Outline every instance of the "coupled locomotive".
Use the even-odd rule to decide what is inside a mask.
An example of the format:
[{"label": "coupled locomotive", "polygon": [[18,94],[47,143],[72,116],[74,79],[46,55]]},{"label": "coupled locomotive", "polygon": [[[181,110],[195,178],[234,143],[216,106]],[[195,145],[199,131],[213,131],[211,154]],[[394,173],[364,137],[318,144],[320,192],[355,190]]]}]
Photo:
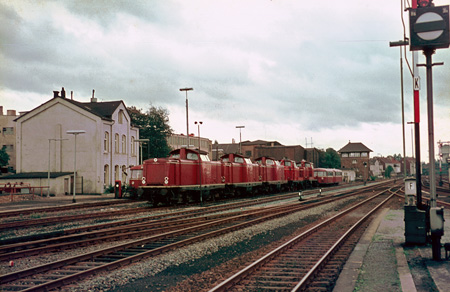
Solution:
[{"label": "coupled locomotive", "polygon": [[[171,151],[167,158],[156,158],[145,160],[142,165],[131,168],[130,186],[135,189],[138,197],[149,201],[156,207],[159,203],[166,205],[213,200],[221,198],[240,197],[275,191],[286,191],[299,190],[318,185],[318,181],[312,164],[304,161],[297,164],[292,160],[286,159],[279,161],[269,157],[260,157],[253,162],[248,158],[238,154],[227,154],[221,157],[220,161],[211,161],[205,153],[190,149],[183,148]],[[340,179],[337,175],[331,183],[338,183]],[[320,180],[320,184],[329,184],[330,180]]]}]

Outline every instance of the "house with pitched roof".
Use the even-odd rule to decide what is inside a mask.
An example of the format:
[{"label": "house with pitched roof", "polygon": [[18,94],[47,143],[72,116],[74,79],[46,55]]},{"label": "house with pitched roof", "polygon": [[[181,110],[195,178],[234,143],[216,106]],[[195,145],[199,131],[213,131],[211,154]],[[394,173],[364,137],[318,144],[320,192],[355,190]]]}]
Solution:
[{"label": "house with pitched roof", "polygon": [[[53,98],[37,107],[19,116],[16,120],[16,169],[21,181],[28,179],[33,185],[47,186],[50,182],[50,194],[71,194],[73,187],[73,174],[76,170],[76,187],[77,193],[90,194],[102,194],[105,188],[119,180],[124,184],[129,180],[129,168],[139,164],[139,152],[135,140],[139,138],[139,129],[132,125],[127,109],[123,101],[98,102],[94,95],[94,91],[90,102],[80,102],[70,98],[66,98],[64,87],[60,94],[55,90]],[[81,129],[84,133],[77,135],[75,148],[75,136],[67,132]],[[13,181],[14,177],[6,177],[2,179]],[[76,155],[76,169],[74,161]]]},{"label": "house with pitched roof", "polygon": [[[386,170],[389,166],[392,167],[393,172],[390,174],[393,176],[397,175],[402,173],[402,162],[398,161],[393,157],[391,156],[387,156],[389,157],[374,157],[371,161],[370,169],[373,175],[376,176],[384,176]],[[411,165],[411,160],[406,160],[409,161],[408,166],[414,165],[415,160],[412,160],[413,162]],[[411,169],[406,173],[410,174]]]},{"label": "house with pitched roof", "polygon": [[368,180],[369,174],[369,170],[370,152],[374,152],[373,151],[360,142],[349,142],[349,143],[340,149],[338,152],[341,158],[341,167],[342,171],[351,170],[355,172],[356,177],[364,181]]}]

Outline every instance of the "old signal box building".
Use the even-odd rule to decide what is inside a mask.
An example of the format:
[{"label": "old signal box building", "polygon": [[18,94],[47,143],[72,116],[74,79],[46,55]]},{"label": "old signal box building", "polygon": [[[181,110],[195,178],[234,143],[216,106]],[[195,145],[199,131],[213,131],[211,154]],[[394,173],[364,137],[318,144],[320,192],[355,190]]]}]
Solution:
[{"label": "old signal box building", "polygon": [[338,151],[341,158],[341,168],[343,171],[347,170],[351,170],[355,171],[356,177],[365,181],[369,176],[370,165],[369,167],[370,156],[370,152],[373,151],[367,147],[363,143],[357,142],[354,143],[350,142]]}]

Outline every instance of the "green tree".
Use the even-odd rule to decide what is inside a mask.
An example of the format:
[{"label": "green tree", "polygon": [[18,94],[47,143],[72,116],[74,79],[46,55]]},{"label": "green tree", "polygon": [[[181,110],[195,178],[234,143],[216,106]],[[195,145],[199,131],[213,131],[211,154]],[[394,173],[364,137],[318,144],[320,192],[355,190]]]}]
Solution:
[{"label": "green tree", "polygon": [[393,158],[398,161],[402,161],[402,157],[401,154],[395,154],[394,153]]},{"label": "green tree", "polygon": [[327,148],[325,152],[324,151],[320,151],[319,161],[320,167],[327,168],[335,168],[339,169],[341,166],[341,160],[339,154],[332,148]]},{"label": "green tree", "polygon": [[394,170],[392,166],[390,165],[386,168],[385,173],[385,177],[387,178],[391,178],[391,174]]},{"label": "green tree", "polygon": [[127,108],[133,124],[139,127],[139,139],[149,139],[149,143],[142,143],[143,160],[153,157],[166,157],[171,150],[170,146],[168,144],[168,138],[172,135],[173,131],[169,124],[169,114],[167,110],[163,108],[150,105],[150,107],[146,112],[133,106]]},{"label": "green tree", "polygon": [[3,146],[0,150],[0,166],[7,166],[10,159],[10,158],[7,152],[6,151],[6,146]]}]

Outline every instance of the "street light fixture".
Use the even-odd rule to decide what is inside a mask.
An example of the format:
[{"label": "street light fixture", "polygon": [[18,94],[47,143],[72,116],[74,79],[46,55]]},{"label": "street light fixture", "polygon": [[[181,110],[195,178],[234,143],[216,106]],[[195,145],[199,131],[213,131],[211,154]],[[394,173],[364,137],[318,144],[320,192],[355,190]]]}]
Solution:
[{"label": "street light fixture", "polygon": [[75,139],[74,144],[74,172],[73,191],[73,203],[76,203],[75,195],[76,193],[76,147],[77,135],[86,133],[86,131],[84,130],[69,130],[65,133],[69,134],[74,135]]},{"label": "street light fixture", "polygon": [[241,147],[242,143],[241,145],[242,141],[241,130],[243,128],[245,128],[245,126],[236,126],[236,128],[238,128],[240,133],[240,137],[239,150],[239,154],[243,155],[242,154],[242,150]]},{"label": "street light fixture", "polygon": [[401,96],[402,116],[402,127],[403,147],[403,168],[404,178],[406,178],[406,163],[405,136],[405,131],[404,110],[404,96],[403,75],[403,64],[402,51],[402,47],[407,45],[410,43],[406,40],[401,40],[394,42],[390,42],[390,47],[396,47],[398,46],[400,50],[400,66],[401,86]]},{"label": "street light fixture", "polygon": [[51,141],[60,141],[67,140],[69,139],[53,138],[49,138],[49,147],[48,164],[48,184],[47,197],[51,196],[50,195],[50,153],[50,145]]},{"label": "street light fixture", "polygon": [[140,146],[140,165],[142,165],[143,161],[142,147],[142,143],[149,142],[149,139],[135,139],[134,142],[138,142]]},{"label": "street light fixture", "polygon": [[187,92],[193,90],[193,88],[181,88],[180,91],[185,91],[186,93],[186,118],[187,136],[187,148],[189,148],[190,143],[189,130],[188,107],[188,96]]}]

